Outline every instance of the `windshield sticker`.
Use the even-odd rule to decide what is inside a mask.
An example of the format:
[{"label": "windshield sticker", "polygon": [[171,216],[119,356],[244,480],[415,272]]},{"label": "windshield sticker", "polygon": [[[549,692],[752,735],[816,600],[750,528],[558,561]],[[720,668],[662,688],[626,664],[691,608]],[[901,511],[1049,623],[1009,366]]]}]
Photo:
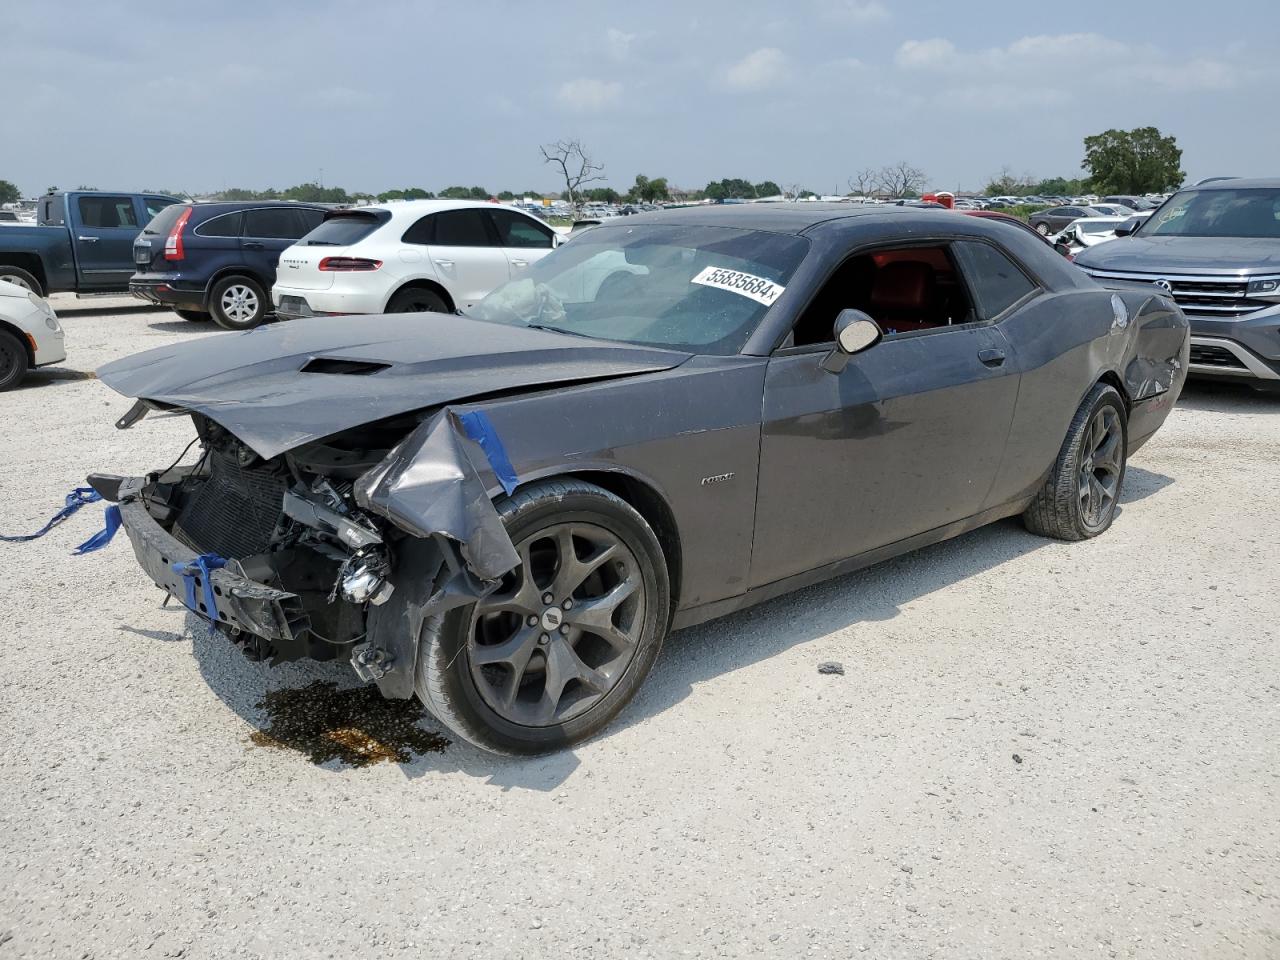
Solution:
[{"label": "windshield sticker", "polygon": [[709,266],[691,279],[693,283],[734,292],[768,306],[773,304],[784,291],[785,287],[767,279],[749,274],[720,267]]}]

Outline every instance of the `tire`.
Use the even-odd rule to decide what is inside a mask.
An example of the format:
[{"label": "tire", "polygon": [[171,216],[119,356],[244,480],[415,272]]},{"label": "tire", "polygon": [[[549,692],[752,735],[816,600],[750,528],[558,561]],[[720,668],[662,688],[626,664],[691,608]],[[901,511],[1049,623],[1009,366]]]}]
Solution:
[{"label": "tire", "polygon": [[0,330],[0,392],[4,392],[20,383],[27,374],[29,367],[29,360],[26,348],[15,336],[5,330]]},{"label": "tire", "polygon": [[210,312],[215,323],[225,330],[248,330],[261,324],[267,312],[268,301],[262,286],[253,278],[243,275],[231,275],[221,279],[214,284],[209,296]]},{"label": "tire", "polygon": [[1031,532],[1065,541],[1078,541],[1098,536],[1110,527],[1121,495],[1128,454],[1127,413],[1123,399],[1113,387],[1101,382],[1094,387],[1076,412],[1056,461],[1043,486],[1023,515],[1024,524]]},{"label": "tire", "polygon": [[[628,503],[595,485],[571,479],[540,482],[498,504],[498,509],[523,561],[492,597],[428,619],[422,627],[414,688],[428,710],[457,735],[482,749],[511,755],[547,753],[579,742],[601,730],[632,698],[658,656],[669,623],[670,593],[666,561],[652,529]],[[559,559],[566,537],[574,552],[575,566],[566,569]],[[549,674],[561,679],[572,670],[553,702]],[[591,570],[575,589],[573,583],[584,569]]]},{"label": "tire", "polygon": [[27,270],[11,265],[0,265],[0,279],[18,285],[34,292],[43,297],[45,295],[43,286],[37,278]]},{"label": "tire", "polygon": [[1048,236],[1051,232],[1050,227],[1047,221],[1042,221],[1034,226],[1036,230],[1041,236]]},{"label": "tire", "polygon": [[193,322],[208,322],[211,318],[211,314],[205,311],[175,308],[174,313],[182,319]]},{"label": "tire", "polygon": [[447,313],[452,312],[444,299],[434,291],[427,288],[417,287],[410,287],[399,291],[392,297],[387,306],[386,313],[402,313],[425,312]]}]

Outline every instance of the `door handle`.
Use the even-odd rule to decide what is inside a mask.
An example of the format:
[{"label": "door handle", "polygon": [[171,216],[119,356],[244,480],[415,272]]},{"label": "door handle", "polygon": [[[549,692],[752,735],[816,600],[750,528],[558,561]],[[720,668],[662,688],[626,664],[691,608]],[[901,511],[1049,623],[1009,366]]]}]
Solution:
[{"label": "door handle", "polygon": [[92,243],[98,242],[99,237],[87,236],[77,236],[77,240],[81,242]]},{"label": "door handle", "polygon": [[978,356],[979,360],[985,365],[989,367],[998,367],[1003,365],[1006,359],[1006,355],[1005,351],[997,348],[991,348],[979,351]]},{"label": "door handle", "polygon": [[260,250],[265,248],[264,243],[256,241],[244,241],[242,246],[246,249]]},{"label": "door handle", "polygon": [[443,267],[448,267],[450,268],[454,266],[454,261],[445,259],[432,258],[435,263]]},{"label": "door handle", "polygon": [[519,259],[512,259],[511,264],[516,267],[524,267],[528,265],[528,261]]}]

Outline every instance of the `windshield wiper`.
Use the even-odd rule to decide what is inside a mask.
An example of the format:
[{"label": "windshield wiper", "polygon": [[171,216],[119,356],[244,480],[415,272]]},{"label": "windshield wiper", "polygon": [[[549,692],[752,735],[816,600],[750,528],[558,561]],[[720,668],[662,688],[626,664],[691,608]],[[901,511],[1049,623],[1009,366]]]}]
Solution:
[{"label": "windshield wiper", "polygon": [[597,339],[587,334],[544,324],[527,324],[526,328],[553,332],[582,338]]}]

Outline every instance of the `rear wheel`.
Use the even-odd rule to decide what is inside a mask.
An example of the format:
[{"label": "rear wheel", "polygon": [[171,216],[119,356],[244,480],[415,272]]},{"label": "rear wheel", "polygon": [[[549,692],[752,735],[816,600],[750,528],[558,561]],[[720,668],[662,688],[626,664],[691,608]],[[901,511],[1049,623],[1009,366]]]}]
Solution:
[{"label": "rear wheel", "polygon": [[1096,537],[1112,524],[1120,496],[1127,460],[1127,413],[1122,397],[1112,386],[1099,383],[1087,396],[1074,417],[1058,457],[1043,487],[1023,515],[1025,525],[1032,532],[1062,540],[1075,541]]},{"label": "rear wheel", "polygon": [[0,330],[0,392],[10,389],[22,381],[29,369],[29,362],[26,348],[15,336],[6,331]]},{"label": "rear wheel", "polygon": [[442,297],[434,291],[426,288],[409,288],[397,292],[388,303],[387,313],[422,312],[433,312],[446,313],[450,312],[448,305]]},{"label": "rear wheel", "polygon": [[183,309],[175,309],[174,312],[182,319],[193,322],[206,322],[210,320],[211,316],[209,312],[199,310]]},{"label": "rear wheel", "polygon": [[43,286],[35,276],[26,270],[15,266],[7,265],[0,265],[0,281],[5,281],[24,288],[43,296],[44,292]]},{"label": "rear wheel", "polygon": [[1043,236],[1048,236],[1051,231],[1048,223],[1043,221],[1035,225],[1037,232]]},{"label": "rear wheel", "polygon": [[498,507],[522,562],[490,597],[426,621],[421,636],[415,687],[429,711],[461,737],[485,749],[503,753],[536,755],[584,740],[605,726],[633,696],[657,658],[667,627],[670,601],[667,568],[659,543],[646,522],[628,503],[600,488],[577,480],[543,482],[518,493]]},{"label": "rear wheel", "polygon": [[214,286],[210,295],[211,316],[220,327],[230,330],[246,330],[259,325],[265,317],[267,305],[266,295],[261,285],[250,276],[234,275],[220,279]]}]

